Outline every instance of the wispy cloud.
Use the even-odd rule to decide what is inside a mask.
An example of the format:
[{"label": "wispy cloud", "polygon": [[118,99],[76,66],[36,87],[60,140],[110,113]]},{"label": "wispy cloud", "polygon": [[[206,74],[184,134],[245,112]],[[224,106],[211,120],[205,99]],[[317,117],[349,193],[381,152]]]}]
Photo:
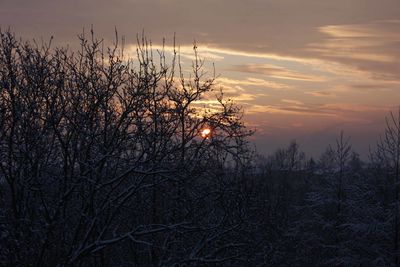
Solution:
[{"label": "wispy cloud", "polygon": [[327,91],[309,91],[304,93],[315,97],[335,97],[335,94],[333,92]]},{"label": "wispy cloud", "polygon": [[400,37],[398,32],[400,25],[400,20],[382,20],[364,24],[356,24],[334,25],[323,26],[319,28],[321,32],[328,34],[334,37],[341,38],[348,38],[353,39],[357,38],[359,40],[358,44],[364,44],[364,46],[369,46],[367,38],[371,38],[373,42],[372,45],[376,45],[378,43],[385,43],[395,41],[400,41]]},{"label": "wispy cloud", "polygon": [[230,68],[228,70],[247,73],[250,73],[266,75],[272,78],[291,80],[306,81],[317,82],[326,81],[326,77],[314,75],[307,73],[303,73],[279,66],[268,64],[246,64],[244,65],[234,65]]},{"label": "wispy cloud", "polygon": [[288,89],[292,87],[288,85],[287,84],[274,82],[265,80],[259,78],[249,77],[242,79],[234,79],[226,77],[220,77],[216,80],[217,84],[222,86],[226,85],[233,86],[231,85],[244,86],[252,86],[263,87],[267,89]]},{"label": "wispy cloud", "polygon": [[[198,53],[200,57],[204,57],[210,59],[214,59],[219,60],[223,59],[227,56],[242,57],[246,58],[261,59],[274,60],[284,62],[297,62],[305,64],[315,64],[320,63],[319,58],[301,57],[297,57],[289,55],[285,55],[277,53],[259,52],[237,49],[233,49],[219,46],[215,43],[214,46],[203,43],[198,46]],[[175,46],[167,45],[161,45],[156,43],[152,43],[152,49],[161,51],[163,50],[169,53],[173,53],[175,51],[180,54],[189,59],[193,59],[194,45],[179,45]],[[136,44],[132,44],[127,47],[127,51],[136,51]]]},{"label": "wispy cloud", "polygon": [[399,80],[398,71],[400,67],[400,20],[383,20],[360,24],[325,25],[317,29],[328,37],[321,42],[308,44],[308,50],[318,55],[319,57],[339,62],[346,65],[353,66],[362,71],[369,72],[369,76],[375,79],[388,80]]},{"label": "wispy cloud", "polygon": [[288,114],[300,116],[330,117],[334,117],[343,121],[356,121],[365,120],[362,115],[367,112],[380,112],[389,110],[387,107],[376,106],[346,103],[315,104],[305,104],[299,101],[294,100],[282,99],[283,104],[265,105],[254,105],[248,108],[247,111],[249,114],[260,113],[283,114]]},{"label": "wispy cloud", "polygon": [[290,99],[283,99],[280,101],[286,103],[296,105],[300,106],[305,104],[304,103],[298,100]]}]

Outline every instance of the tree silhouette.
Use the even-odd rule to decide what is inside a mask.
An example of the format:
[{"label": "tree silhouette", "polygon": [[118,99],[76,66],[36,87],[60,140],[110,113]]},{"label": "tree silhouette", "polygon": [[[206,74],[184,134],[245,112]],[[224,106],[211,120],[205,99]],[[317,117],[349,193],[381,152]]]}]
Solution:
[{"label": "tree silhouette", "polygon": [[[159,265],[177,263],[215,262],[236,261],[242,256],[236,248],[244,245],[233,231],[243,224],[232,219],[230,213],[236,208],[224,200],[221,206],[214,198],[238,181],[231,180],[221,189],[216,179],[220,174],[210,167],[218,161],[221,167],[227,164],[226,160],[240,160],[246,152],[244,139],[251,134],[240,121],[241,111],[234,104],[219,97],[220,110],[204,113],[194,104],[214,88],[214,77],[206,78],[195,45],[192,75],[186,78],[175,53],[168,66],[165,51],[154,51],[145,37],[138,38],[137,62],[123,57],[123,47],[118,47],[118,36],[114,46],[103,52],[102,41],[95,38],[93,30],[88,38],[83,34],[79,37],[81,48],[78,52],[63,48],[51,48],[50,43],[41,45],[20,42],[8,31],[1,33],[0,56],[0,78],[1,84],[0,105],[1,205],[1,263],[5,265],[103,265],[118,264]],[[210,127],[212,134],[209,138],[200,137],[204,126]],[[222,153],[232,156],[221,157]],[[237,153],[240,146],[242,154]]]}]

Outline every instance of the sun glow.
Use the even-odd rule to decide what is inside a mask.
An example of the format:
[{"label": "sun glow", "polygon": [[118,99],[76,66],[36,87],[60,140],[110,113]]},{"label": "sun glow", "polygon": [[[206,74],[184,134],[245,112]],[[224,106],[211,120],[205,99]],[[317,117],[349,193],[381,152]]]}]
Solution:
[{"label": "sun glow", "polygon": [[207,138],[209,137],[211,133],[211,129],[207,128],[206,128],[202,130],[201,135],[203,138]]}]

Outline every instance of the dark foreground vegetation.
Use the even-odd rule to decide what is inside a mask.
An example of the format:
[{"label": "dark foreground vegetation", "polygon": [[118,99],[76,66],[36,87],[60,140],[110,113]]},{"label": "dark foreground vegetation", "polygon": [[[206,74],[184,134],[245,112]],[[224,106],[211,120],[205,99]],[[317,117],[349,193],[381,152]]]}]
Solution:
[{"label": "dark foreground vegetation", "polygon": [[[203,109],[195,102],[207,96],[214,86],[214,77],[207,78],[203,71],[203,62],[195,55],[191,74],[186,76],[177,57],[168,58],[163,51],[153,51],[144,37],[138,41],[137,57],[134,61],[125,59],[120,48],[103,49],[102,42],[92,37],[80,36],[81,50],[75,51],[19,41],[9,32],[2,32],[0,43],[0,266],[399,266],[399,210],[400,116],[389,115],[382,137],[367,163],[361,161],[343,134],[317,160],[307,159],[295,141],[267,157],[256,156],[245,139],[251,134],[241,122],[241,110],[220,94],[211,109]],[[211,129],[211,134],[201,135],[204,128]]]}]

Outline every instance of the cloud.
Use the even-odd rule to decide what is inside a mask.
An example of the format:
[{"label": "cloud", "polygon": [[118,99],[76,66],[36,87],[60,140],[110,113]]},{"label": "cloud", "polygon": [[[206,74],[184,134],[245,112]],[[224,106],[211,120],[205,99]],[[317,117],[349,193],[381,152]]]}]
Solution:
[{"label": "cloud", "polygon": [[251,86],[262,87],[266,89],[289,89],[290,87],[291,86],[281,83],[280,83],[269,81],[262,79],[252,77],[248,77],[243,79],[235,79],[224,77],[219,77],[216,81],[217,85],[226,86],[230,86],[234,85],[239,86]]},{"label": "cloud", "polygon": [[[297,62],[305,64],[314,64],[319,63],[319,60],[315,58],[308,58],[298,57],[287,55],[280,55],[279,53],[255,51],[251,51],[251,47],[247,50],[242,48],[234,49],[225,47],[221,44],[216,43],[214,44],[202,43],[198,43],[198,50],[200,57],[207,57],[208,54],[210,59],[214,58],[218,60],[222,59],[227,56],[248,58],[273,60],[283,62]],[[152,48],[158,50],[164,50],[171,53],[175,51],[190,58],[193,58],[194,52],[193,45],[188,45],[183,44],[174,46],[166,44],[163,45],[155,43],[152,44]],[[129,45],[128,50],[136,51],[136,44],[133,43]],[[258,51],[260,46],[256,46]]]},{"label": "cloud", "polygon": [[297,105],[299,106],[304,104],[304,103],[298,100],[290,99],[282,99],[281,102],[292,104]]},{"label": "cloud", "polygon": [[316,107],[308,106],[286,105],[253,105],[244,109],[247,114],[261,113],[282,114],[288,115],[309,116],[336,116],[336,114],[328,110],[326,110]]},{"label": "cloud", "polygon": [[228,70],[240,72],[259,74],[266,75],[272,78],[302,81],[319,82],[327,80],[321,76],[313,75],[292,70],[279,66],[268,64],[246,64],[244,65],[234,65]]},{"label": "cloud", "polygon": [[327,25],[317,29],[328,37],[321,42],[308,44],[308,50],[316,54],[320,57],[352,66],[369,74],[370,78],[382,80],[399,80],[398,70],[400,69],[400,20],[382,20],[359,24]]},{"label": "cloud", "polygon": [[[195,1],[173,0],[76,0],[65,1],[57,0],[0,0],[0,26],[3,30],[11,26],[16,35],[25,39],[55,36],[53,46],[69,44],[72,51],[78,44],[77,36],[85,26],[87,32],[92,24],[97,36],[104,39],[105,45],[114,41],[114,27],[118,28],[119,36],[125,35],[127,53],[136,56],[136,34],[145,31],[145,35],[152,41],[154,49],[162,49],[163,37],[167,38],[165,49],[170,57],[173,50],[174,36],[179,47],[184,71],[190,70],[193,57],[193,42],[197,41],[199,56],[206,59],[206,63],[217,62],[216,71],[224,71],[216,82],[216,86],[222,86],[228,95],[243,105],[247,114],[252,118],[256,118],[264,131],[275,131],[260,122],[266,118],[278,117],[288,129],[304,123],[302,128],[316,129],[322,124],[326,125],[347,120],[360,123],[380,116],[388,106],[400,102],[398,91],[400,87],[400,0],[340,0],[332,1],[310,0],[297,1],[289,0],[270,1],[260,0],[211,0]],[[209,96],[198,105],[216,105]],[[298,132],[291,129],[290,133],[295,137]],[[212,66],[206,65],[206,70],[212,72]],[[276,128],[277,137],[282,133]],[[351,123],[355,129],[358,123]]]},{"label": "cloud", "polygon": [[[382,20],[364,24],[357,24],[335,25],[331,25],[320,27],[320,31],[327,34],[337,38],[348,38],[358,40],[357,45],[367,46],[374,45],[381,43],[386,43],[395,41],[400,41],[400,36],[398,32],[400,24],[400,20]],[[370,43],[371,39],[374,42]]]},{"label": "cloud", "polygon": [[335,96],[334,93],[327,91],[308,91],[310,92],[306,92],[304,93],[315,97],[333,97]]},{"label": "cloud", "polygon": [[282,99],[283,104],[265,105],[254,105],[244,109],[249,114],[260,113],[283,114],[290,115],[324,117],[334,117],[342,121],[367,121],[369,120],[362,115],[372,112],[384,112],[390,110],[386,107],[346,103],[313,104],[305,104],[299,101],[286,99]]}]

